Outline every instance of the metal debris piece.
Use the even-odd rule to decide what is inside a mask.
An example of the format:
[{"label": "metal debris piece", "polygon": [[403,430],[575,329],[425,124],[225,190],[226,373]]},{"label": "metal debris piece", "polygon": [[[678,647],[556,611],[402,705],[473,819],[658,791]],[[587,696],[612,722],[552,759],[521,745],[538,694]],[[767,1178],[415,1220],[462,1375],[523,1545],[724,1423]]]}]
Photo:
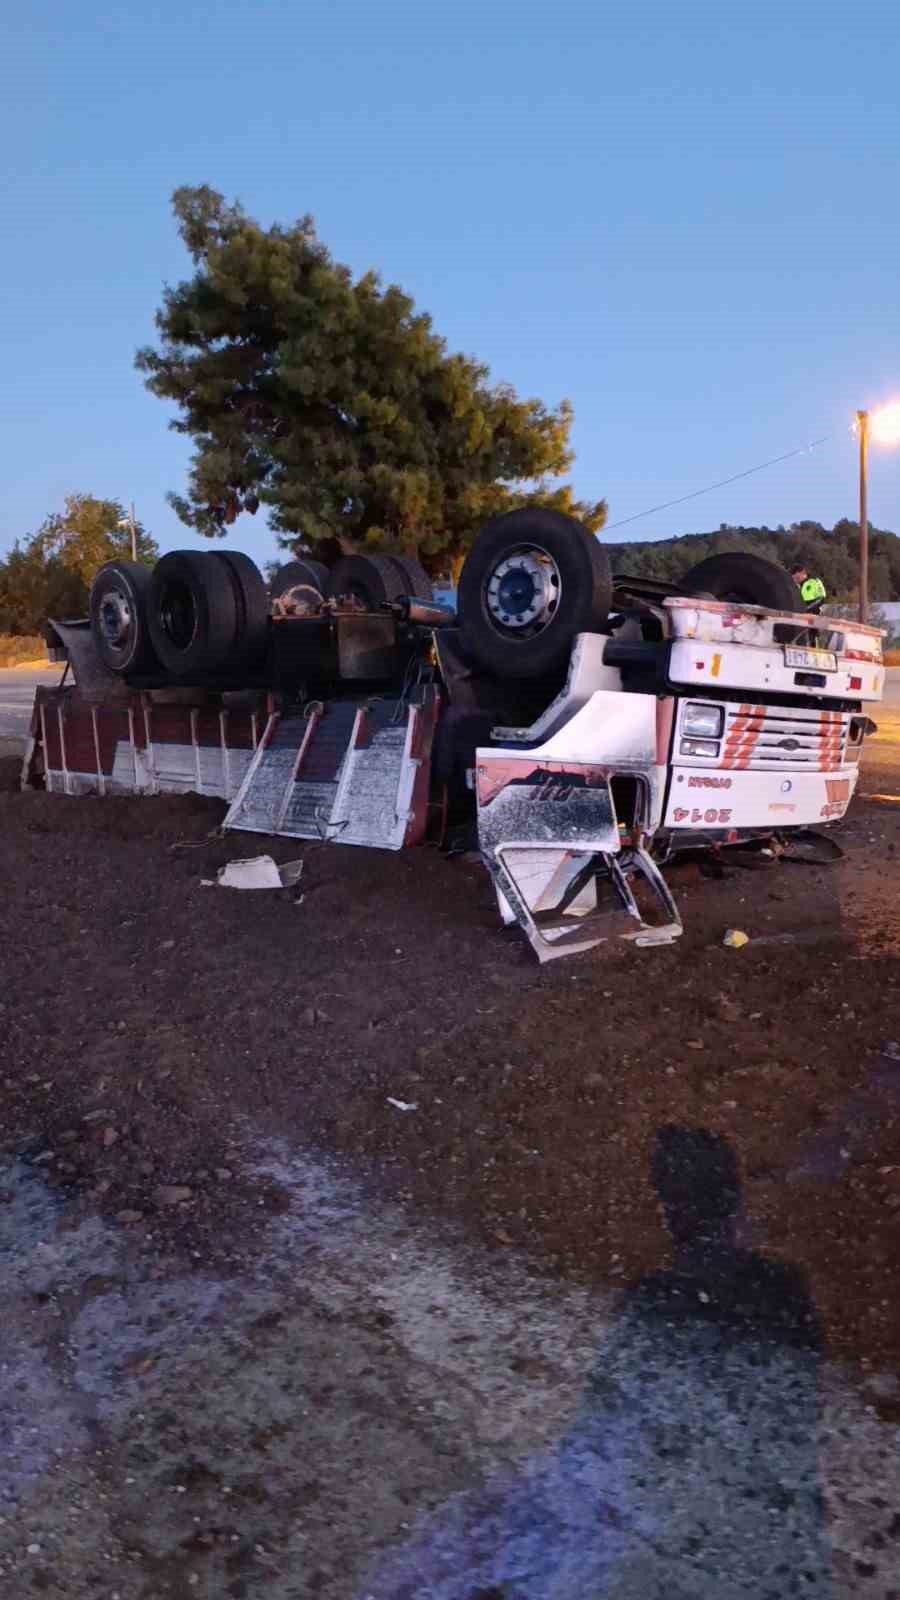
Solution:
[{"label": "metal debris piece", "polygon": [[299,881],[303,868],[303,861],[299,859],[278,866],[270,855],[265,854],[260,856],[232,861],[219,869],[216,881],[219,886],[243,890],[256,889],[275,889],[294,886]]}]

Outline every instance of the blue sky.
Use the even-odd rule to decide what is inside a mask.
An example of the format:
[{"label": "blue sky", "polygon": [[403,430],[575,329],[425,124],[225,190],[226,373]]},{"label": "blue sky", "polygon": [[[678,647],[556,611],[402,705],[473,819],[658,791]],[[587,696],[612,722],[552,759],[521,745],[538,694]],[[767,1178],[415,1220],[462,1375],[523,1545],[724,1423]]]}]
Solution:
[{"label": "blue sky", "polygon": [[[333,253],[359,271],[373,265],[411,291],[453,346],[477,354],[522,392],[575,403],[576,491],[609,497],[611,523],[828,433],[820,449],[685,506],[631,524],[615,537],[651,538],[733,522],[781,522],[855,514],[855,452],[848,428],[854,407],[900,397],[899,7],[759,0],[740,6],[696,0],[636,6],[519,0],[312,5],[299,0],[158,0],[158,5],[37,2],[0,22],[0,99],[5,224],[0,273],[5,308],[0,412],[6,478],[0,548],[37,526],[70,489],[129,499],[165,549],[197,542],[165,505],[165,490],[182,487],[188,444],[167,430],[167,408],[143,390],[132,353],[150,338],[161,286],[189,268],[173,228],[168,199],[176,184],[210,182],[266,223],[311,211]],[[900,450],[873,461],[870,516],[900,531]],[[260,518],[241,518],[228,542],[264,559],[275,545]]]}]

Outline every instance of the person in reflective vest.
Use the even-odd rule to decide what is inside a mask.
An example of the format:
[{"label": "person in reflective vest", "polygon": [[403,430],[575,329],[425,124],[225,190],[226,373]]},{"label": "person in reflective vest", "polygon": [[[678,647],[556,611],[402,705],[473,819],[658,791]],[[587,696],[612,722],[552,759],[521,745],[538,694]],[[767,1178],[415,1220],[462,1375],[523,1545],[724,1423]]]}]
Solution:
[{"label": "person in reflective vest", "polygon": [[806,610],[818,613],[827,597],[827,591],[824,584],[820,578],[810,576],[807,569],[800,564],[792,570],[792,577],[799,590]]}]

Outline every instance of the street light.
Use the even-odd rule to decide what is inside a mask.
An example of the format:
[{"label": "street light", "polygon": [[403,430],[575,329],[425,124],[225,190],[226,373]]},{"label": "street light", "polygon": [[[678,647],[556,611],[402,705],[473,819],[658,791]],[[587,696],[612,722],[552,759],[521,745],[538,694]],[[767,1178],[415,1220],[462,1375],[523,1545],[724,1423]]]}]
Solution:
[{"label": "street light", "polygon": [[868,611],[868,530],[867,507],[868,449],[870,438],[879,444],[894,445],[900,442],[900,403],[893,403],[871,413],[867,410],[857,410],[856,423],[859,439],[859,620],[866,623]]},{"label": "street light", "polygon": [[137,527],[135,519],[134,504],[132,501],[127,515],[119,519],[117,525],[122,528],[127,527],[130,529],[131,541],[131,557],[133,561],[137,561]]}]

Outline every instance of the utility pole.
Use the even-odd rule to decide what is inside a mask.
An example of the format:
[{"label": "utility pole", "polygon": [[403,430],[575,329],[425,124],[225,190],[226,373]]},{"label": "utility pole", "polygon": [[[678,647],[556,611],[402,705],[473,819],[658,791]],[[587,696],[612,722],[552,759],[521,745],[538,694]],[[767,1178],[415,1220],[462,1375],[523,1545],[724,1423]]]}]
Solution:
[{"label": "utility pole", "polygon": [[128,528],[130,533],[131,557],[133,562],[137,562],[137,525],[135,515],[134,503],[130,502],[128,514],[118,519],[117,526],[121,528]]},{"label": "utility pole", "polygon": [[859,620],[863,623],[867,622],[868,610],[868,529],[867,506],[867,474],[868,462],[869,414],[868,410],[858,410],[856,414],[859,434]]}]

